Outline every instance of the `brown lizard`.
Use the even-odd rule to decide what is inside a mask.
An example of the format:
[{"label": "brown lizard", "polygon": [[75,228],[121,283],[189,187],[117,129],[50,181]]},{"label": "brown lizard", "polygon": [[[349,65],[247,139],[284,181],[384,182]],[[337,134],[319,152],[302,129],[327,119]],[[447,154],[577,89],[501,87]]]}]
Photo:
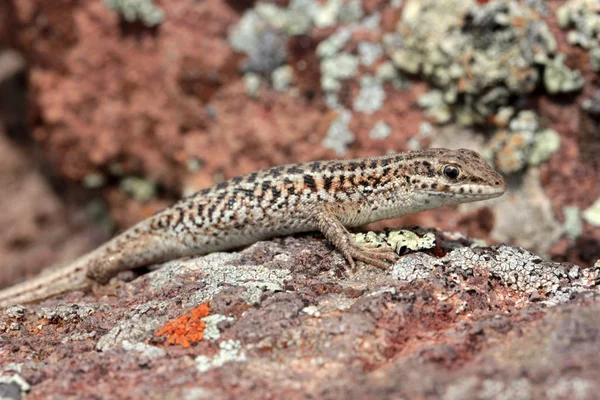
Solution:
[{"label": "brown lizard", "polygon": [[187,256],[198,255],[240,247],[271,237],[309,231],[320,231],[346,259],[352,268],[360,261],[385,269],[397,256],[392,250],[356,243],[347,228],[443,206],[494,198],[503,194],[507,188],[503,178],[491,168],[479,154],[470,150],[429,149],[359,159],[320,161],[279,166],[236,177],[194,194],[140,222],[100,247],[68,265],[9,288],[0,292],[0,307],[40,300],[65,291],[88,289],[95,283],[105,284],[121,271]]}]

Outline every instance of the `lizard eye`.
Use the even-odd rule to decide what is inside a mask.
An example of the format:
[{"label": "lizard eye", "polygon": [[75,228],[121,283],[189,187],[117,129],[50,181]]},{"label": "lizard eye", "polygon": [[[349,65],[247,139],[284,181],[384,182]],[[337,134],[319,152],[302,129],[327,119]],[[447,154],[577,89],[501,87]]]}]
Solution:
[{"label": "lizard eye", "polygon": [[453,165],[447,165],[443,167],[443,174],[448,178],[452,180],[456,180],[459,176],[460,172],[459,168]]}]

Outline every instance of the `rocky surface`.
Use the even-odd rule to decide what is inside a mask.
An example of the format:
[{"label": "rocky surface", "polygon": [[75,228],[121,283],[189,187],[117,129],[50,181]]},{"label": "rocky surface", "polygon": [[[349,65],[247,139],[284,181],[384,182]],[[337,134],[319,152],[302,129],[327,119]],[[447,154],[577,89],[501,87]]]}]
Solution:
[{"label": "rocky surface", "polygon": [[598,391],[596,351],[600,329],[596,282],[600,255],[600,99],[597,72],[600,67],[599,11],[593,1],[435,0],[378,1],[297,0],[269,2],[228,0],[185,1],[141,0],[67,1],[9,0],[0,2],[0,188],[0,231],[1,286],[28,276],[45,266],[72,258],[184,195],[239,174],[278,164],[326,158],[364,156],[428,146],[467,147],[481,152],[508,178],[509,193],[493,201],[435,210],[377,224],[374,228],[415,224],[458,232],[499,246],[471,248],[471,241],[454,234],[435,233],[438,245],[425,252],[410,253],[388,272],[363,267],[354,275],[338,272],[344,261],[321,239],[309,236],[262,242],[244,251],[170,263],[134,281],[132,273],[91,295],[72,293],[35,306],[9,309],[0,318],[0,397],[16,398],[29,390],[31,398],[59,398],[80,393],[110,398],[128,391],[135,398],[161,397],[384,398],[594,398]]},{"label": "rocky surface", "polygon": [[[20,393],[16,379],[28,389],[28,398],[62,398],[66,396],[107,398],[126,394],[131,398],[401,398],[519,398],[592,399],[597,392],[600,367],[596,349],[600,334],[600,307],[597,284],[600,267],[583,268],[570,264],[549,263],[520,248],[505,246],[479,247],[459,234],[428,230],[435,238],[435,246],[428,251],[407,252],[387,272],[361,264],[355,273],[343,272],[344,260],[321,238],[311,235],[260,242],[238,253],[216,253],[204,257],[168,262],[159,269],[127,283],[117,280],[92,294],[70,293],[35,305],[9,307],[0,318],[0,394]],[[422,229],[411,230],[419,236],[428,237]]]}]

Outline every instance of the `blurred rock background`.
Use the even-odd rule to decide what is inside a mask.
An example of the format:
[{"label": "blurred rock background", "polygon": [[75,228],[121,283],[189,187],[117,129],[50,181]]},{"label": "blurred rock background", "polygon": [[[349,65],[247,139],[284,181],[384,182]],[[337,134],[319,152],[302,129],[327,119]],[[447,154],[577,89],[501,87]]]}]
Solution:
[{"label": "blurred rock background", "polygon": [[162,1],[140,0],[98,0],[81,2],[70,0],[0,0],[0,255],[3,260],[0,287],[54,264],[67,261],[183,196],[233,176],[278,164],[338,157],[352,158],[425,147],[466,147],[481,151],[510,182],[510,193],[495,201],[432,211],[379,224],[375,227],[418,224],[452,230],[493,243],[502,242],[522,246],[546,258],[590,266],[600,258],[600,96],[597,73],[600,69],[600,13],[594,1],[374,0],[300,0],[260,2],[249,0]]}]

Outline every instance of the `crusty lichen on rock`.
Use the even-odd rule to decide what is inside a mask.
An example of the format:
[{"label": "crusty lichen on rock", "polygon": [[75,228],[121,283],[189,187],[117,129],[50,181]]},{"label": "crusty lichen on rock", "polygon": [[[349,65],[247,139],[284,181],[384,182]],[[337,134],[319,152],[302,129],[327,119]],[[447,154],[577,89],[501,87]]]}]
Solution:
[{"label": "crusty lichen on rock", "polygon": [[510,121],[508,129],[501,129],[496,132],[488,144],[486,153],[490,153],[490,157],[493,161],[495,166],[502,172],[506,174],[511,174],[523,170],[529,165],[538,165],[546,161],[560,146],[560,139],[558,133],[550,129],[544,129],[540,127],[537,115],[533,111],[527,110],[523,110]]},{"label": "crusty lichen on rock", "polygon": [[571,29],[567,34],[567,41],[572,45],[581,47],[589,51],[591,67],[596,72],[600,71],[600,6],[597,0],[569,0],[556,10],[556,17],[560,27],[563,29]]},{"label": "crusty lichen on rock", "polygon": [[155,0],[104,0],[104,4],[119,13],[128,22],[141,21],[145,26],[152,27],[158,25],[164,21],[164,12],[153,4]]},{"label": "crusty lichen on rock", "polygon": [[[388,38],[387,43],[388,53],[397,67],[408,73],[421,75],[441,92],[440,101],[424,103],[436,122],[442,123],[449,122],[446,109],[450,108],[454,119],[465,125],[485,123],[501,108],[509,104],[513,97],[529,93],[535,90],[542,81],[539,70],[549,68],[544,81],[551,92],[561,92],[577,90],[581,87],[581,76],[579,72],[570,70],[556,57],[557,47],[556,42],[548,27],[527,4],[515,1],[501,0],[483,3],[472,0],[409,0],[404,7],[403,14],[397,28],[400,38]],[[445,109],[437,112],[431,108]]]}]

